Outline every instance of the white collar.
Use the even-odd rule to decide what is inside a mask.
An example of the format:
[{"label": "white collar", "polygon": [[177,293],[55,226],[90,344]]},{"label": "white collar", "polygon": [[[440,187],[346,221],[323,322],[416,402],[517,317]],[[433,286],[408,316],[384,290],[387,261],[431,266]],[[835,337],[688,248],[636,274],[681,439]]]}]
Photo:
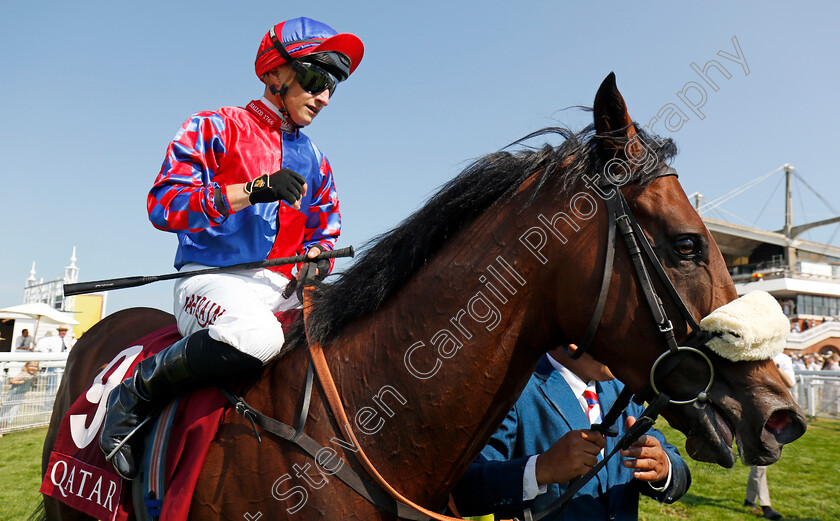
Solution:
[{"label": "white collar", "polygon": [[[553,368],[559,372],[569,386],[576,397],[581,398],[585,389],[587,388],[587,383],[567,368],[554,359],[552,356],[547,354],[547,357]],[[594,385],[594,380],[590,382]]]},{"label": "white collar", "polygon": [[263,95],[259,100],[276,115],[280,120],[280,127],[283,132],[290,134],[295,133],[297,136],[301,128],[294,123],[286,111],[282,111]]},{"label": "white collar", "polygon": [[281,116],[281,113],[278,107],[277,107],[270,101],[264,96],[260,97],[260,101],[276,114],[276,115]]}]

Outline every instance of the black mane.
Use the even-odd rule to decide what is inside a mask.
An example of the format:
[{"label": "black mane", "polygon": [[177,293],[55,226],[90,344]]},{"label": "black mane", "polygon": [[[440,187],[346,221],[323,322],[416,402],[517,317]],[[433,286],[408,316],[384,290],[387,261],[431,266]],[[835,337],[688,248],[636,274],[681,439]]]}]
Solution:
[{"label": "black mane", "polygon": [[[335,336],[349,323],[376,310],[437,252],[448,239],[499,200],[510,197],[528,176],[542,170],[532,189],[529,204],[551,176],[562,176],[558,198],[568,193],[580,181],[583,174],[593,175],[601,170],[602,161],[596,149],[597,136],[592,125],[577,133],[558,127],[544,128],[520,139],[500,151],[481,157],[446,184],[421,208],[393,229],[374,238],[366,244],[360,257],[344,272],[337,275],[334,282],[320,286],[311,313],[309,331],[311,339],[324,343]],[[664,164],[676,154],[676,147],[670,139],[661,140],[637,129],[640,140]],[[546,144],[539,148],[525,146],[520,150],[512,152],[506,150],[536,137],[559,134],[564,140],[558,147]],[[286,345],[289,349],[306,340],[301,319],[287,335]],[[656,178],[657,172],[638,169],[630,183],[644,186]]]}]

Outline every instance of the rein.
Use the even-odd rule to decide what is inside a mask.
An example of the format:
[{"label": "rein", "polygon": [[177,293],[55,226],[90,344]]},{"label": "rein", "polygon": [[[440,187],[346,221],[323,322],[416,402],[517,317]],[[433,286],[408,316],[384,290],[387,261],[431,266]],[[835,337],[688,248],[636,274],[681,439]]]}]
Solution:
[{"label": "rein", "polygon": [[[297,428],[291,426],[270,417],[253,408],[241,397],[236,395],[224,387],[219,387],[220,392],[234,405],[236,412],[244,416],[251,424],[257,439],[261,443],[261,438],[257,430],[257,426],[281,438],[294,444],[317,462],[317,456],[324,447],[318,442],[303,432],[306,419],[308,415],[313,379],[313,365],[310,361],[308,368],[304,399],[298,415]],[[404,503],[397,501],[387,494],[380,488],[365,481],[348,465],[341,464],[336,471],[331,470],[331,474],[338,478],[366,500],[375,506],[402,519],[407,519],[411,521],[428,521],[429,516],[423,515]],[[351,439],[355,443],[355,436]]]},{"label": "rein", "polygon": [[[439,521],[458,521],[458,519],[433,512],[417,504],[406,498],[385,480],[370,461],[366,454],[357,441],[351,427],[339,394],[326,361],[320,342],[310,342],[309,345],[312,364],[318,377],[331,409],[339,426],[343,425],[350,442],[357,447],[356,457],[368,473],[376,482],[384,490],[396,501],[410,507],[429,518]],[[314,289],[308,285],[304,290],[303,312],[305,325],[308,325],[308,318],[312,305],[312,296]]]},{"label": "rein", "polygon": [[[219,388],[222,393],[235,407],[236,412],[243,415],[251,424],[257,439],[262,442],[256,428],[258,426],[296,445],[317,461],[317,454],[323,447],[315,440],[303,432],[306,419],[308,415],[314,372],[317,376],[340,431],[344,429],[346,443],[367,472],[375,480],[376,486],[366,482],[348,465],[343,465],[333,474],[372,504],[377,507],[401,518],[413,521],[461,521],[461,518],[450,517],[428,510],[406,498],[385,480],[370,461],[354,434],[324,355],[320,342],[309,342],[310,359],[308,368],[303,401],[298,416],[297,429],[268,416],[248,405],[243,399],[223,387]],[[304,325],[308,324],[308,319],[312,306],[312,294],[314,290],[312,286],[305,286],[303,292],[303,307]]]}]

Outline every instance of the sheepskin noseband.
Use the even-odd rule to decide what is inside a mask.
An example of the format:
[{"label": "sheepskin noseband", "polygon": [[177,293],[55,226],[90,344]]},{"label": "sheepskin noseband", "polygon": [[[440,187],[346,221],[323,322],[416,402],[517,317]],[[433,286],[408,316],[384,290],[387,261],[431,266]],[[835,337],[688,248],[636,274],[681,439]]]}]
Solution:
[{"label": "sheepskin noseband", "polygon": [[732,361],[751,361],[771,359],[782,351],[786,344],[786,339],[790,329],[790,323],[775,298],[765,291],[753,291],[715,310],[700,322],[701,329],[716,336],[705,345],[721,356]]}]

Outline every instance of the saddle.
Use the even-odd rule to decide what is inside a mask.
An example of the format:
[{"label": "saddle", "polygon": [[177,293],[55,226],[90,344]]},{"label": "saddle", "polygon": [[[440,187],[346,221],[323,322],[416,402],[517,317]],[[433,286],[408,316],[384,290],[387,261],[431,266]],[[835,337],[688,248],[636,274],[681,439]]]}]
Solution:
[{"label": "saddle", "polygon": [[[108,394],[127,377],[133,374],[134,366],[142,360],[159,352],[182,338],[173,324],[137,340],[125,348],[95,376],[89,387],[77,399],[62,419],[42,483],[39,491],[97,519],[111,521],[153,521],[159,517],[174,521],[186,520],[192,496],[205,458],[224,416],[231,408],[225,396],[215,387],[202,388],[182,396],[167,406],[159,416],[146,438],[142,475],[128,484],[115,473],[100,449],[97,442],[105,412]],[[278,315],[278,320],[286,327],[299,317],[299,309]]]}]

